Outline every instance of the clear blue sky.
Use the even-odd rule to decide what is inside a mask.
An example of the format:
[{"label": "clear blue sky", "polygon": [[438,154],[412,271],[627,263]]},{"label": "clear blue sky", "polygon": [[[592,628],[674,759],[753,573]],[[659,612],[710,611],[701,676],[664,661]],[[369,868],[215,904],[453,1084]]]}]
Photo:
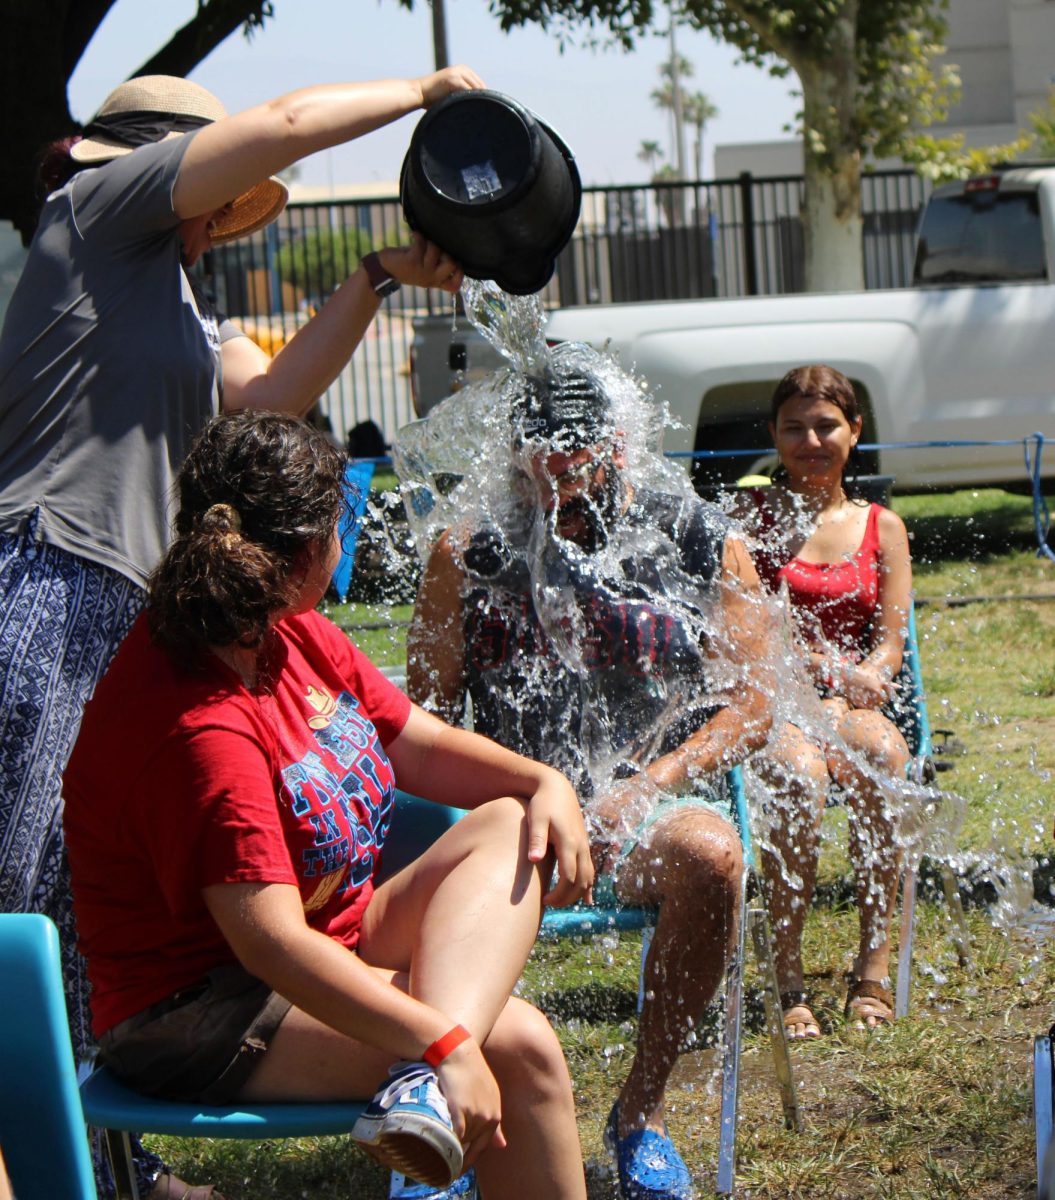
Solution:
[{"label": "clear blue sky", "polygon": [[[446,0],[451,61],[470,63],[490,86],[517,98],[557,129],[572,148],[585,183],[643,182],[647,167],[636,157],[642,140],[658,140],[670,156],[669,122],[650,100],[650,91],[661,83],[657,68],[668,54],[666,39],[649,36],[634,53],[570,49],[560,54],[556,38],[531,28],[503,35],[483,0]],[[310,83],[423,74],[432,68],[431,14],[425,0],[417,0],[414,13],[408,13],[394,0],[273,0],[277,16],[249,42],[238,32],[216,49],[190,77],[216,93],[230,110],[235,110]],[[710,175],[710,150],[715,143],[779,139],[797,108],[788,83],[736,62],[736,53],[705,35],[681,30],[678,49],[695,66],[689,89],[704,91],[721,112],[705,133],[705,174]],[[70,106],[77,119],[88,119],[108,91],[153,53],[194,12],[195,0],[119,0],[85,54],[70,84]],[[413,115],[348,146],[305,160],[301,182],[321,186],[395,180],[416,119]]]}]

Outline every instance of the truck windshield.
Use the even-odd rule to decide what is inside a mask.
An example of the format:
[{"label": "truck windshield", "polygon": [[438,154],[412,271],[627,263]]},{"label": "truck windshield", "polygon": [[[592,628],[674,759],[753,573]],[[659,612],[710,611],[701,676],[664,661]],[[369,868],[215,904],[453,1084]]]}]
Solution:
[{"label": "truck windshield", "polygon": [[994,190],[932,198],[927,207],[920,233],[914,271],[914,283],[921,284],[1017,282],[1046,280],[1047,274],[1037,192],[1001,192]]}]

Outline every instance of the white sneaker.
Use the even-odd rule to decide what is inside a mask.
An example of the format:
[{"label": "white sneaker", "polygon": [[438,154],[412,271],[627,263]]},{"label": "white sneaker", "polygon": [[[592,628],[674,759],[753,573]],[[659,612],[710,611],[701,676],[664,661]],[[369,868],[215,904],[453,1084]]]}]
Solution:
[{"label": "white sneaker", "polygon": [[463,1149],[453,1130],[447,1103],[439,1087],[436,1073],[426,1064],[421,1062],[397,1063],[390,1069],[388,1082],[379,1090],[353,1127],[351,1137],[378,1162],[435,1188],[448,1188],[461,1174]]}]

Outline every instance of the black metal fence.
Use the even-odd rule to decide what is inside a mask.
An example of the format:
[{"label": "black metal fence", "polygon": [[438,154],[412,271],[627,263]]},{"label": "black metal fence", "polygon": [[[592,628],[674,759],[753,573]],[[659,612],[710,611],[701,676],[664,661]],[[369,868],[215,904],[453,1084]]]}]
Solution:
[{"label": "black metal fence", "polygon": [[[788,293],[804,290],[801,176],[757,178],[745,173],[738,178],[703,182],[584,188],[581,219],[542,297],[547,306]],[[370,249],[403,242],[407,233],[396,196],[376,199],[290,205],[279,221],[253,237],[212,251],[205,266],[219,305],[268,351],[275,352],[310,317]],[[388,299],[352,361],[322,399],[319,407],[340,439],[361,421],[376,421],[388,439],[413,416],[409,385],[409,352],[415,317],[453,311],[453,300],[444,293],[406,287]],[[882,171],[863,177],[864,275],[867,288],[903,287],[910,279],[916,227],[927,185],[911,171]]]}]

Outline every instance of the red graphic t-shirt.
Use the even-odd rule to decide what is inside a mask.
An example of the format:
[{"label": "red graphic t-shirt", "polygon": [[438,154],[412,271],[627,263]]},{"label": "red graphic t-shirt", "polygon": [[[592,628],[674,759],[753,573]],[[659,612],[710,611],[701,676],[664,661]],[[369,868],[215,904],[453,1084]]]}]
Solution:
[{"label": "red graphic t-shirt", "polygon": [[296,885],[310,926],[354,947],[393,807],[395,782],[384,747],[402,732],[411,704],[329,621],[312,612],[277,625],[259,687],[250,692],[225,665],[210,655],[198,669],[186,669],[151,642],[144,616],[137,622],[89,705],[64,781],[65,825],[80,943],[92,983],[93,1028],[97,1034],[203,977],[210,968],[235,958],[203,902],[201,889],[217,883],[260,882]]}]

